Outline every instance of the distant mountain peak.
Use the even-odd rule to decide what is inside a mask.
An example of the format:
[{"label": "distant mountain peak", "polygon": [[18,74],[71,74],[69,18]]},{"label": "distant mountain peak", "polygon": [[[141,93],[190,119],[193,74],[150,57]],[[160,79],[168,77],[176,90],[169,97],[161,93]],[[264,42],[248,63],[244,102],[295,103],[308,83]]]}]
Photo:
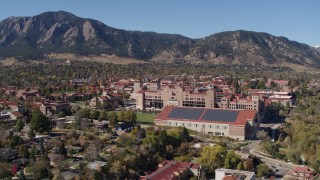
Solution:
[{"label": "distant mountain peak", "polygon": [[184,62],[199,63],[203,62],[233,64],[259,64],[264,65],[297,64],[302,66],[309,65],[320,67],[320,52],[315,48],[288,39],[284,37],[277,37],[266,33],[241,30],[217,33],[201,39],[193,39],[175,34],[165,34],[150,32],[127,31],[110,27],[98,21],[79,17],[71,13],[64,11],[57,11],[53,12],[45,12],[32,17],[10,17],[0,22],[0,57],[23,56],[41,56],[52,53],[68,53],[86,55],[93,54],[98,55],[103,54],[140,59],[148,61],[171,62]]}]

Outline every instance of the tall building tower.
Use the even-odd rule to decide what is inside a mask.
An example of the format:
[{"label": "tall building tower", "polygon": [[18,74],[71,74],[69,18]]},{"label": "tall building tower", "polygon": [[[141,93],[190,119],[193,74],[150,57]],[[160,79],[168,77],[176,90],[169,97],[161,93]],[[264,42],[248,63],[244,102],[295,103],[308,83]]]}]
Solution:
[{"label": "tall building tower", "polygon": [[142,86],[142,82],[140,81],[135,81],[134,83],[134,87],[132,88],[134,88],[133,92],[135,92],[135,93],[139,91],[140,89],[141,91]]}]

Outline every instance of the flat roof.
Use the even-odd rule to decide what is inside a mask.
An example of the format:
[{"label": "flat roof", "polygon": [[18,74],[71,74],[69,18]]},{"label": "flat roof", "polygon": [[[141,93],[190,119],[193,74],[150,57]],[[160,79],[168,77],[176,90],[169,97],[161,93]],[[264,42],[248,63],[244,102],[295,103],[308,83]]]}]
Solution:
[{"label": "flat roof", "polygon": [[201,118],[201,120],[218,121],[231,122],[235,122],[237,117],[239,113],[238,111],[232,111],[217,109],[209,109],[205,111],[205,112]]},{"label": "flat roof", "polygon": [[190,109],[184,108],[175,108],[168,114],[168,118],[176,118],[187,119],[194,120],[199,119],[199,118],[202,114],[204,110],[202,109],[193,109],[191,112]]},{"label": "flat roof", "polygon": [[166,106],[157,116],[155,119],[157,121],[165,120],[188,121],[199,122],[218,123],[227,124],[240,125],[244,125],[249,121],[254,119],[256,115],[256,111],[254,110],[233,110],[229,109],[209,108],[204,108],[186,107],[182,107]]}]

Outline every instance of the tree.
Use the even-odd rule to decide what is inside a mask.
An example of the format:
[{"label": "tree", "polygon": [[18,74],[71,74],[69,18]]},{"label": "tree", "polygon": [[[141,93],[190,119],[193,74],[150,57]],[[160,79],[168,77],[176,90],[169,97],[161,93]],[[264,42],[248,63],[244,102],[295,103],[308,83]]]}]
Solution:
[{"label": "tree", "polygon": [[148,131],[147,134],[142,143],[144,145],[151,149],[152,152],[164,152],[164,150],[166,146],[166,141],[164,141],[163,137],[159,136],[158,137],[154,131]]},{"label": "tree", "polygon": [[256,87],[258,88],[256,89],[266,89],[265,82],[264,80],[259,80],[259,82],[258,82]]},{"label": "tree", "polygon": [[35,135],[34,130],[31,128],[30,128],[28,133],[28,137],[31,138],[33,138]]},{"label": "tree", "polygon": [[263,141],[267,140],[269,137],[267,132],[262,130],[259,130],[256,135],[257,135],[257,138]]},{"label": "tree", "polygon": [[93,119],[98,119],[100,115],[100,112],[97,110],[92,110],[90,114],[90,118]]},{"label": "tree", "polygon": [[57,155],[52,158],[52,162],[57,169],[61,172],[62,170],[66,169],[67,164],[66,159],[67,158],[63,155],[59,154]]},{"label": "tree", "polygon": [[234,169],[237,168],[238,164],[241,162],[241,158],[240,155],[236,154],[234,150],[230,150],[226,155],[224,163],[224,168],[230,169]]},{"label": "tree", "polygon": [[24,128],[25,124],[23,120],[21,119],[17,121],[16,125],[16,129],[18,132],[22,132],[20,131]]},{"label": "tree", "polygon": [[278,86],[275,82],[271,81],[270,86],[272,89],[276,88]]},{"label": "tree", "polygon": [[184,162],[191,162],[192,159],[191,158],[189,155],[185,155],[183,156],[179,156],[174,158],[175,161]]},{"label": "tree", "polygon": [[61,118],[66,116],[64,112],[60,111],[61,112],[58,112],[57,116],[58,114],[58,118]]},{"label": "tree", "polygon": [[4,163],[0,162],[0,179],[6,179],[11,177],[11,168],[10,168],[9,164]]},{"label": "tree", "polygon": [[270,171],[268,166],[265,164],[260,164],[257,166],[257,170],[256,170],[258,178],[259,177],[263,177],[269,174],[269,170]]},{"label": "tree", "polygon": [[23,144],[23,145],[20,146],[19,151],[19,156],[23,158],[29,158],[29,152],[27,146]]},{"label": "tree", "polygon": [[239,86],[240,88],[239,83],[239,81],[236,77],[235,80],[234,78],[231,84],[235,89],[233,90],[237,93],[239,93]]},{"label": "tree", "polygon": [[62,156],[67,156],[67,149],[65,147],[64,142],[61,142],[59,146],[59,151],[58,149],[59,154],[64,155]]},{"label": "tree", "polygon": [[34,146],[33,145],[30,151],[30,156],[29,154],[30,159],[35,160],[36,156],[36,150]]},{"label": "tree", "polygon": [[43,154],[45,153],[45,149],[43,140],[41,140],[40,143],[40,153]]},{"label": "tree", "polygon": [[42,133],[46,132],[50,132],[52,128],[51,123],[48,117],[47,117],[40,112],[42,111],[36,110],[32,113],[31,123],[31,127],[30,128],[35,131],[42,134]]},{"label": "tree", "polygon": [[237,166],[237,170],[244,170],[244,166],[243,162],[239,162]]},{"label": "tree", "polygon": [[115,127],[118,123],[118,118],[116,113],[115,112],[111,112],[108,117],[109,121],[110,128],[111,127]]},{"label": "tree", "polygon": [[126,117],[126,113],[122,110],[121,110],[118,115],[118,119],[120,122],[127,121]]},{"label": "tree", "polygon": [[82,108],[84,109],[79,109],[76,113],[76,115],[75,113],[76,118],[81,118],[79,119],[85,118],[86,119],[90,118],[90,112],[91,112],[89,108]]},{"label": "tree", "polygon": [[180,127],[181,131],[179,138],[180,141],[183,142],[188,142],[190,138],[190,136],[188,130],[184,127]]},{"label": "tree", "polygon": [[8,139],[7,145],[11,148],[15,147],[15,146],[20,144],[24,141],[23,140],[20,136],[16,135],[10,135]]},{"label": "tree", "polygon": [[215,169],[223,167],[224,163],[224,160],[227,153],[227,150],[223,147],[219,145],[215,145],[217,146],[206,146],[204,147],[198,160],[199,163],[205,168],[208,173],[214,173],[215,171]]},{"label": "tree", "polygon": [[125,116],[125,121],[133,121],[131,122],[136,123],[137,117],[136,113],[134,112],[130,109],[131,110],[126,111]]},{"label": "tree", "polygon": [[104,110],[103,109],[100,113],[98,120],[100,121],[108,119],[108,113]]},{"label": "tree", "polygon": [[264,141],[262,144],[263,149],[269,154],[273,156],[276,156],[279,152],[279,146],[276,144],[272,142],[270,141],[272,140],[266,140],[268,141]]},{"label": "tree", "polygon": [[44,160],[39,160],[41,161],[38,161],[32,165],[30,169],[31,169],[31,173],[33,173],[33,179],[42,179],[50,177],[51,175],[49,171],[49,164],[48,162]]}]

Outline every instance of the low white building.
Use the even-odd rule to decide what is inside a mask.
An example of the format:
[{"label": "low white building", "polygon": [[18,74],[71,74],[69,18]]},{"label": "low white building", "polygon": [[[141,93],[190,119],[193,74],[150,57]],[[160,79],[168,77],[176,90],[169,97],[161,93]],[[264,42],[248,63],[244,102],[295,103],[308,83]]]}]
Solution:
[{"label": "low white building", "polygon": [[204,108],[197,108],[166,106],[157,116],[155,120],[155,125],[172,126],[180,126],[202,133],[209,134],[207,135],[224,136],[241,140],[250,139],[254,138],[258,124],[257,112],[254,110],[234,110],[226,109]]},{"label": "low white building", "polygon": [[225,180],[229,179],[238,180],[254,180],[255,178],[255,173],[250,171],[244,171],[229,169],[220,168],[215,170],[215,180]]}]

